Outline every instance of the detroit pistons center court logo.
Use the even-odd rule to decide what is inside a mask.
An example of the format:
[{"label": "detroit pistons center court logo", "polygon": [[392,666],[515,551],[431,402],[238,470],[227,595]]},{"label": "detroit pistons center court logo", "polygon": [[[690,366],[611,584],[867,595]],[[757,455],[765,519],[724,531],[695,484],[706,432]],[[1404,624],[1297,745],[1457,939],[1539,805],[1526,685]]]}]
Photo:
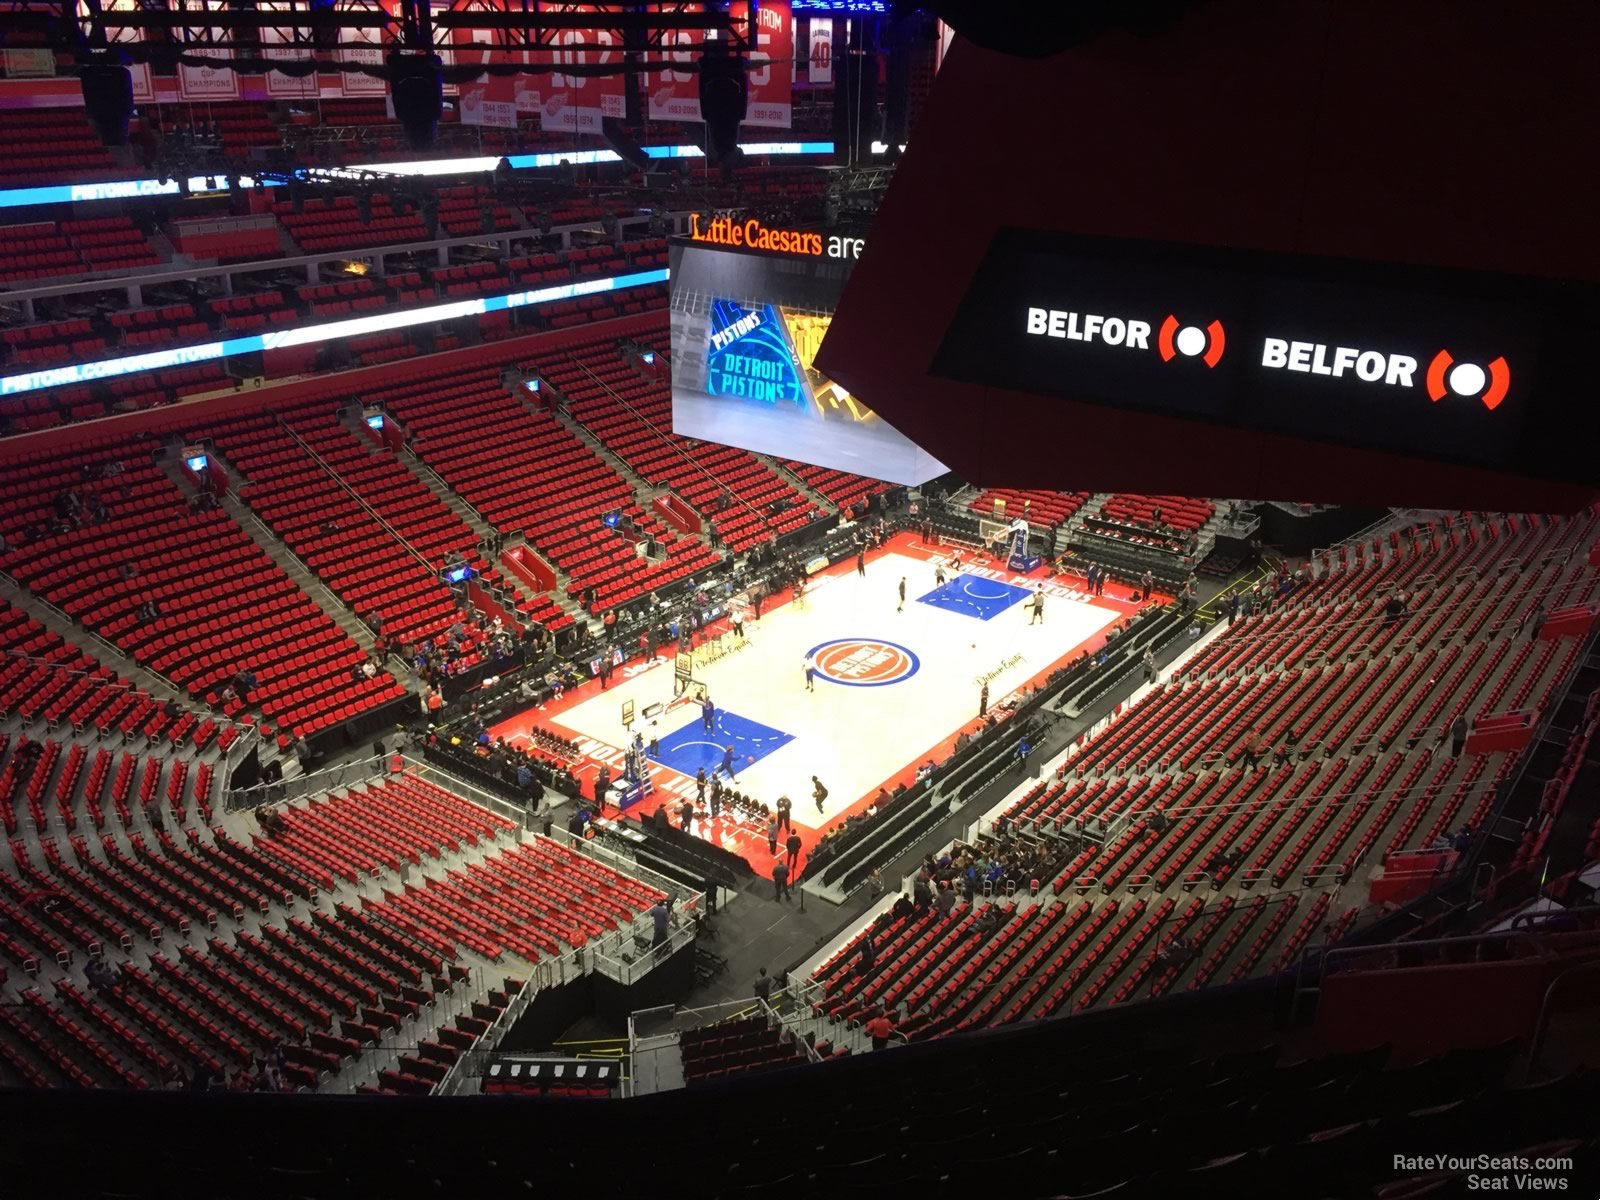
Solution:
[{"label": "detroit pistons center court logo", "polygon": [[861,638],[831,640],[813,647],[809,653],[815,662],[818,677],[837,684],[859,687],[880,687],[903,682],[920,670],[920,659],[908,648],[885,640]]}]

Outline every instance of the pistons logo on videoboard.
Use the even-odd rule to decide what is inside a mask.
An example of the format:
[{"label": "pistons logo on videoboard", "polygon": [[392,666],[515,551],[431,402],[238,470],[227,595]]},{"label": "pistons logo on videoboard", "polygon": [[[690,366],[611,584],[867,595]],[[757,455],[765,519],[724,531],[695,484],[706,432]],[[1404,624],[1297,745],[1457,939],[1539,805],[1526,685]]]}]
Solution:
[{"label": "pistons logo on videoboard", "polygon": [[808,655],[815,661],[817,675],[827,681],[847,686],[876,687],[900,683],[912,677],[920,668],[920,662],[916,654],[903,645],[879,639],[849,638],[829,641],[812,648]]},{"label": "pistons logo on videoboard", "polygon": [[1206,326],[1180,324],[1176,316],[1168,314],[1158,332],[1157,348],[1163,361],[1170,362],[1176,356],[1197,357],[1210,368],[1215,368],[1224,353],[1226,341],[1224,328],[1220,320],[1213,320]]},{"label": "pistons logo on videoboard", "polygon": [[1448,395],[1478,399],[1492,412],[1506,397],[1510,384],[1510,368],[1504,357],[1497,357],[1486,365],[1455,360],[1447,350],[1440,350],[1429,363],[1425,378],[1425,385],[1429,397],[1437,403]]}]

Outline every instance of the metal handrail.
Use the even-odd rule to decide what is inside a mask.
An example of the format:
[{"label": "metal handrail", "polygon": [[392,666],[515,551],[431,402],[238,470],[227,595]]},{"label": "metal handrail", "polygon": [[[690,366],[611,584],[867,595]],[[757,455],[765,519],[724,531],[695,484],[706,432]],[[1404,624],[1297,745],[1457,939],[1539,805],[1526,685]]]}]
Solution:
[{"label": "metal handrail", "polygon": [[[764,529],[771,529],[770,522],[761,512],[737,495],[701,464],[675,443],[669,435],[659,429],[656,425],[612,388],[575,355],[568,354],[568,361],[582,371],[592,382],[600,387],[616,403],[622,406],[642,427],[656,436],[663,445],[681,458],[683,462],[701,474],[723,494],[729,496],[734,503],[744,507],[761,521]],[[571,418],[589,432],[587,426],[575,416]],[[702,517],[710,524],[710,515],[702,513]]]},{"label": "metal handrail", "polygon": [[353,499],[414,558],[430,573],[437,570],[430,561],[334,470],[332,466],[295,431],[281,415],[274,413],[275,418],[280,426],[330,479]]}]

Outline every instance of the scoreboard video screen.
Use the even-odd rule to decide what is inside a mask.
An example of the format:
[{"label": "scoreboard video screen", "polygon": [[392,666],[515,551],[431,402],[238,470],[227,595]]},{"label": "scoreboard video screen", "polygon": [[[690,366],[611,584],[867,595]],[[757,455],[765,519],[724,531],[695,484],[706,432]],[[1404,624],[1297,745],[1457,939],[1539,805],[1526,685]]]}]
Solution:
[{"label": "scoreboard video screen", "polygon": [[1006,228],[994,239],[933,360],[930,373],[944,378],[1377,450],[1578,483],[1597,479],[1591,442],[1576,434],[1574,401],[1589,391],[1594,325],[1600,318],[1596,289],[1569,283],[1071,236]]},{"label": "scoreboard video screen", "polygon": [[819,234],[769,230],[753,221],[740,224],[720,222],[701,237],[673,240],[670,249],[673,428],[679,435],[914,486],[945,472],[946,468],[883,420],[871,408],[819,372],[813,365],[860,243]]}]

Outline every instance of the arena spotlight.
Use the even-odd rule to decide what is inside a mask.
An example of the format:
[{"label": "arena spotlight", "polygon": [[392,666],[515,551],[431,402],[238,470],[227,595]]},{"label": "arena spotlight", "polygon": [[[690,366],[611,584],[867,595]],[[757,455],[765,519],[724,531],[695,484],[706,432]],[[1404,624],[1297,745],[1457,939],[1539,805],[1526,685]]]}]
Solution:
[{"label": "arena spotlight", "polygon": [[708,160],[714,165],[735,162],[739,154],[738,141],[739,128],[747,113],[748,99],[747,58],[732,53],[726,42],[707,40],[699,62],[699,94],[702,118],[705,123],[705,148]]},{"label": "arena spotlight", "polygon": [[129,121],[134,111],[132,82],[125,55],[118,51],[100,50],[92,53],[79,69],[79,79],[86,112],[102,142],[108,146],[124,146],[128,144]]},{"label": "arena spotlight", "polygon": [[434,54],[394,49],[388,58],[390,92],[396,117],[403,126],[410,144],[417,149],[428,149],[434,145],[439,120],[443,110],[443,85],[441,60]]}]

